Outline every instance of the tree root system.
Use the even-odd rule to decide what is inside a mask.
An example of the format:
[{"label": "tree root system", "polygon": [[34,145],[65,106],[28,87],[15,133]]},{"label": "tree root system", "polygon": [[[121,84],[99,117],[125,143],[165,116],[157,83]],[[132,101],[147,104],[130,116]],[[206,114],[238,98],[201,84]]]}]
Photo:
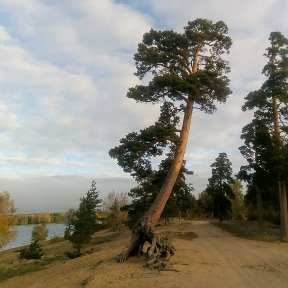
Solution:
[{"label": "tree root system", "polygon": [[[166,269],[169,260],[172,255],[174,255],[175,248],[169,239],[165,236],[159,235],[154,231],[150,225],[142,221],[132,230],[132,236],[130,242],[117,257],[117,262],[124,262],[129,256],[140,255],[146,254],[147,263],[143,266],[152,269],[157,269],[162,270]],[[146,252],[143,251],[143,247],[146,242],[150,243],[150,246],[148,247]]]}]

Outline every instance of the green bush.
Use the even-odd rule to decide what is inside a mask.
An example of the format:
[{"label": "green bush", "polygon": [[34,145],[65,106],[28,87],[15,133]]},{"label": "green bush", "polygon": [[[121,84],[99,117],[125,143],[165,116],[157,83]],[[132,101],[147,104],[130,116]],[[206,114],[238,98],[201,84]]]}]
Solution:
[{"label": "green bush", "polygon": [[29,246],[24,248],[20,250],[20,253],[19,258],[22,259],[41,259],[41,258],[43,255],[43,253],[38,241],[33,241]]}]

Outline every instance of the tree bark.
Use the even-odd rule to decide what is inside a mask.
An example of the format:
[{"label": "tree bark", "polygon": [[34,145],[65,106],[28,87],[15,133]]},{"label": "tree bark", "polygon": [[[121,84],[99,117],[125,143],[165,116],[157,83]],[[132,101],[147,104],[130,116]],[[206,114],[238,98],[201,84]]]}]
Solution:
[{"label": "tree bark", "polygon": [[284,242],[287,242],[288,240],[288,223],[287,204],[286,184],[285,181],[278,181],[279,192],[280,208],[280,225],[281,223],[280,232],[280,240]]},{"label": "tree bark", "polygon": [[146,223],[150,222],[151,228],[155,227],[160,218],[161,214],[163,211],[167,201],[168,200],[183,164],[183,160],[187,145],[191,123],[192,118],[193,106],[193,102],[188,102],[186,108],[183,121],[180,137],[180,142],[175,154],[175,156],[165,181],[161,189],[156,198],[144,216],[143,219]]},{"label": "tree bark", "polygon": [[264,224],[263,213],[262,196],[260,189],[259,189],[257,185],[256,187],[257,205],[257,216],[258,228],[258,232],[261,234],[263,234],[264,230]]},{"label": "tree bark", "polygon": [[[278,106],[278,100],[276,96],[273,96],[272,101],[273,117],[273,121],[274,135],[277,140],[278,141],[280,142],[281,141],[280,136],[280,127],[279,123]],[[280,144],[279,142],[278,144]]]},{"label": "tree bark", "polygon": [[[280,240],[286,242],[288,241],[288,223],[287,202],[286,187],[286,183],[281,178],[280,171],[278,171],[278,188],[279,192],[280,210]],[[273,113],[274,135],[276,142],[276,152],[278,157],[280,152],[281,153],[282,144],[280,132],[279,118],[278,111],[278,100],[276,96],[273,96],[272,103]]]}]

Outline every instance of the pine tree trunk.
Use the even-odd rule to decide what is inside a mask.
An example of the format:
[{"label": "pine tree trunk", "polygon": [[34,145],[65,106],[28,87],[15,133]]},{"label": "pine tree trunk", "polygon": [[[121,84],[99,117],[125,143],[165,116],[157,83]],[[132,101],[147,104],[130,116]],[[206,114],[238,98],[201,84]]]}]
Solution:
[{"label": "pine tree trunk", "polygon": [[259,186],[256,186],[257,206],[257,214],[258,230],[260,234],[263,234],[264,230],[264,225],[263,212],[262,197],[261,192],[258,187]]},{"label": "pine tree trunk", "polygon": [[[280,170],[278,173],[278,188],[279,192],[280,210],[280,240],[283,241],[287,242],[288,240],[288,222],[287,203],[286,186],[285,181],[281,180],[281,175],[279,175]],[[282,144],[280,132],[279,118],[278,111],[278,101],[277,97],[273,96],[273,102],[272,104],[273,112],[274,136],[276,141],[276,153],[278,154],[281,152]]]},{"label": "pine tree trunk", "polygon": [[153,230],[155,226],[158,222],[168,200],[183,164],[183,160],[188,140],[192,117],[193,107],[193,103],[188,101],[185,111],[180,136],[180,140],[171,166],[165,181],[162,187],[154,201],[150,207],[134,229],[132,231],[132,236],[130,242],[123,250],[116,260],[119,262],[123,262],[131,255],[139,253],[142,248],[143,242],[147,241],[151,243],[155,237],[155,234]]},{"label": "pine tree trunk", "polygon": [[180,143],[177,149],[171,166],[165,181],[161,189],[156,198],[142,219],[146,222],[144,223],[149,223],[153,229],[158,222],[166,204],[167,200],[168,200],[183,164],[183,160],[188,140],[191,123],[192,117],[193,107],[193,103],[188,102],[185,112],[181,131],[180,138]]},{"label": "pine tree trunk", "polygon": [[279,190],[280,210],[280,240],[286,242],[288,241],[288,223],[287,204],[286,184],[285,181],[278,181]]},{"label": "pine tree trunk", "polygon": [[77,244],[76,253],[76,257],[80,257],[81,245],[81,243],[79,243]]}]

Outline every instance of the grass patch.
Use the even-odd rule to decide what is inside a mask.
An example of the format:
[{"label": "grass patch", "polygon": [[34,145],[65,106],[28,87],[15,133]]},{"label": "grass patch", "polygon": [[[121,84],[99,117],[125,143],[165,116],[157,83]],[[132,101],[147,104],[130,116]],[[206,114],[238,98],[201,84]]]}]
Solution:
[{"label": "grass patch", "polygon": [[226,221],[224,222],[212,222],[214,225],[222,229],[231,233],[236,236],[248,239],[258,240],[265,241],[275,241],[279,240],[280,231],[279,226],[268,222],[265,222],[263,226],[263,230],[262,232],[259,230],[258,223],[254,221]]},{"label": "grass patch", "polygon": [[115,239],[115,238],[114,234],[113,236],[100,237],[96,237],[93,241],[92,243],[93,245],[97,244],[101,244],[109,242]]},{"label": "grass patch", "polygon": [[[63,249],[67,249],[65,243],[61,242],[63,243],[51,244],[47,245],[46,243],[43,247],[44,253],[43,259],[39,260],[33,260],[19,259],[19,250],[14,249],[1,252],[0,255],[0,283],[11,278],[33,272],[43,269],[48,265],[56,262],[65,260],[68,258],[63,254]],[[62,244],[61,247],[54,246],[58,244],[58,245]]]},{"label": "grass patch", "polygon": [[27,261],[26,263],[22,262],[21,265],[14,264],[10,265],[0,265],[0,282],[2,282],[10,278],[17,276],[24,275],[24,274],[40,270],[41,269],[47,265],[51,263],[51,261],[42,260],[40,261]]},{"label": "grass patch", "polygon": [[18,276],[33,272],[38,271],[46,268],[44,267],[50,264],[61,260],[62,261],[67,259],[67,258],[64,254],[62,255],[58,255],[53,258],[49,258],[41,260],[24,260],[16,259],[12,262],[8,263],[4,263],[0,264],[0,282],[2,282],[8,279]]}]

